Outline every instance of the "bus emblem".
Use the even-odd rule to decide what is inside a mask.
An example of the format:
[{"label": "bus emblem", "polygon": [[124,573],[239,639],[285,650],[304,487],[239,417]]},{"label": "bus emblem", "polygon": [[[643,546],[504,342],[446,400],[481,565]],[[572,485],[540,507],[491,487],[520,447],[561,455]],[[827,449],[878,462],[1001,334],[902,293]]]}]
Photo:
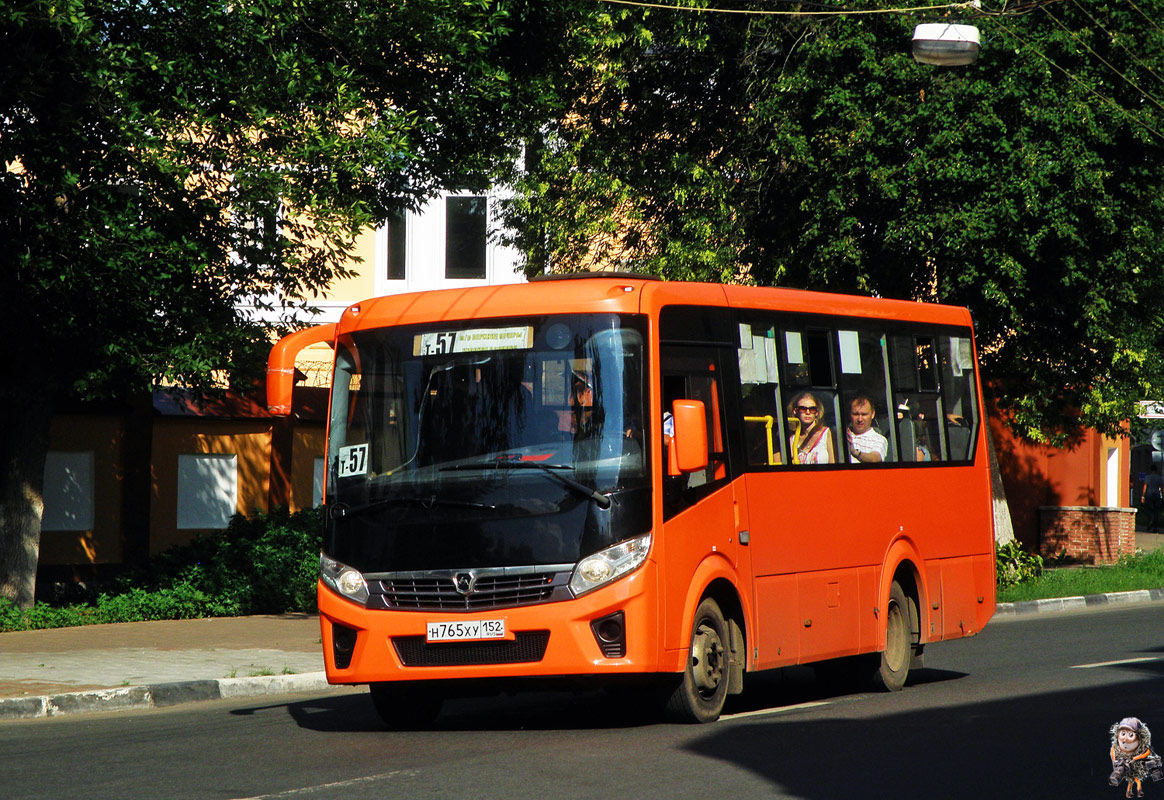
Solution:
[{"label": "bus emblem", "polygon": [[469,572],[467,573],[459,573],[454,576],[454,584],[457,591],[463,596],[467,596],[473,593],[475,586],[475,579],[476,577],[474,573]]}]

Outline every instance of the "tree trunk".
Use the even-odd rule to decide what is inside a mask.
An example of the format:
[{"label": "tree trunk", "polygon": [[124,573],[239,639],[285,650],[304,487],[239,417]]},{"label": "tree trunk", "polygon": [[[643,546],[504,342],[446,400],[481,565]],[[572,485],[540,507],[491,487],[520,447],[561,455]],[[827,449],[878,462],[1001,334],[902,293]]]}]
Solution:
[{"label": "tree trunk", "polygon": [[999,546],[1015,540],[1013,527],[1000,470],[992,432],[984,418],[982,424],[987,425],[988,454],[991,475],[995,540]]},{"label": "tree trunk", "polygon": [[51,400],[44,390],[45,385],[26,372],[21,375],[6,376],[0,383],[0,470],[0,598],[8,599],[24,609],[33,606],[43,510],[43,492],[44,470],[53,413]]}]

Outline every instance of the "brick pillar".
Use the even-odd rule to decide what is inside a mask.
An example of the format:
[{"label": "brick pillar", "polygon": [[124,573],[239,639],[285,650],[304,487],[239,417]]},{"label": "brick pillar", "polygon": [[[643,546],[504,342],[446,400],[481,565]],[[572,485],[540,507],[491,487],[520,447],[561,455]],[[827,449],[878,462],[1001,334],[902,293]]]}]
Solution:
[{"label": "brick pillar", "polygon": [[1090,564],[1114,564],[1121,555],[1132,555],[1135,551],[1135,509],[1087,506],[1044,506],[1039,508],[1041,536],[1040,554],[1046,558],[1065,553],[1069,558]]}]

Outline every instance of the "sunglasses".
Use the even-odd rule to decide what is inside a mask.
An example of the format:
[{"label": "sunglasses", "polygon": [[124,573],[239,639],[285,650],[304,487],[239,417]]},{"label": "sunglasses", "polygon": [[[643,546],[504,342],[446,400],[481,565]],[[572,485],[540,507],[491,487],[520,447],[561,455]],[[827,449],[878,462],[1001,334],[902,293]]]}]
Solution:
[{"label": "sunglasses", "polygon": [[819,410],[819,408],[815,406],[810,407],[808,406],[799,405],[795,407],[796,412],[811,413],[817,413]]}]

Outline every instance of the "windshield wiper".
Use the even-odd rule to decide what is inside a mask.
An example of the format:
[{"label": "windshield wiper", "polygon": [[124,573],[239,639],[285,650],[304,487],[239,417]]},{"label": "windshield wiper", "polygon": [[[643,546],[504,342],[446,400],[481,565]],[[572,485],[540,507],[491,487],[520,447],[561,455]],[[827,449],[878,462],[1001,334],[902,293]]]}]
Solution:
[{"label": "windshield wiper", "polygon": [[408,496],[388,498],[384,498],[353,506],[340,502],[328,505],[328,512],[333,519],[342,519],[350,516],[354,516],[375,509],[397,504],[406,503],[419,505],[427,509],[437,506],[455,507],[492,510],[496,509],[496,505],[475,502],[446,499],[433,496]]},{"label": "windshield wiper", "polygon": [[441,471],[449,471],[465,469],[495,468],[500,469],[538,469],[555,479],[567,487],[591,499],[602,509],[608,509],[611,505],[611,498],[555,470],[573,470],[572,466],[561,464],[546,464],[534,461],[524,461],[502,458],[477,461],[441,467]]}]

